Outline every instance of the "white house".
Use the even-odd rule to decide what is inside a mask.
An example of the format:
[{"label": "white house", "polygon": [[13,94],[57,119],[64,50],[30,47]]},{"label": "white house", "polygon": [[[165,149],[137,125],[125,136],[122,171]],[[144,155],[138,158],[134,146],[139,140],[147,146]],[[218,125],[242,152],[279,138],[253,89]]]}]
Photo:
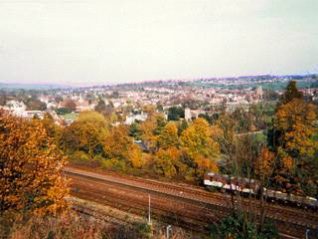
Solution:
[{"label": "white house", "polygon": [[147,113],[143,113],[143,111],[141,114],[131,115],[127,116],[125,122],[126,125],[130,125],[136,121],[144,121],[146,120],[148,116]]}]

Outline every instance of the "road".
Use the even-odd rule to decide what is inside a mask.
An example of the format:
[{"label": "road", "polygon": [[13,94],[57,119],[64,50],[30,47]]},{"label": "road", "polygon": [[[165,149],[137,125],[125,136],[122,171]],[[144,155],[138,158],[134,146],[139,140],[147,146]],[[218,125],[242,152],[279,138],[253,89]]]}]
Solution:
[{"label": "road", "polygon": [[[151,195],[151,203],[152,215],[157,220],[161,220],[193,231],[206,233],[210,224],[217,223],[219,219],[231,213],[231,198],[229,194],[214,193],[208,192],[201,188],[192,186],[168,183],[128,176],[122,176],[111,174],[102,174],[74,168],[68,167],[64,170],[65,175],[72,180],[71,187],[71,193],[73,196],[107,205],[139,215],[147,216],[148,208],[148,195]],[[296,208],[286,207],[274,204],[267,204],[266,213],[267,217],[275,221],[280,231],[285,238],[301,238],[305,235],[306,228],[314,228],[318,226],[318,215],[315,213]],[[242,208],[243,210],[252,212],[257,215],[260,211],[260,204],[258,200],[251,200],[244,198],[240,198],[235,203],[236,207]]]}]

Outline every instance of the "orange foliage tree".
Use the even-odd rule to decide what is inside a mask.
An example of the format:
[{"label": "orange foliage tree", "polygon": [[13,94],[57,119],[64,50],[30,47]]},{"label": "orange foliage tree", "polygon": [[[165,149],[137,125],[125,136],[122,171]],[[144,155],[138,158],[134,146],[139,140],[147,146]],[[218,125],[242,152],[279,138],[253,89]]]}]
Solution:
[{"label": "orange foliage tree", "polygon": [[261,180],[263,182],[269,178],[272,175],[275,162],[275,154],[268,149],[267,147],[263,147],[260,154],[255,163],[255,173]]},{"label": "orange foliage tree", "polygon": [[66,179],[61,175],[61,171],[66,162],[65,158],[53,143],[51,138],[48,137],[46,131],[41,122],[37,120],[29,121],[15,117],[4,111],[0,111],[0,214],[8,212],[30,212],[39,215],[50,213],[55,214],[59,212],[67,206],[65,198],[68,192]]},{"label": "orange foliage tree", "polygon": [[305,190],[305,193],[313,195],[318,194],[318,173],[317,175],[318,165],[317,157],[318,151],[318,143],[313,136],[317,135],[318,131],[316,123],[317,119],[316,111],[317,109],[315,105],[310,102],[306,102],[303,98],[302,93],[297,90],[295,83],[291,82],[282,97],[281,101],[278,105],[276,112],[273,130],[273,149],[277,155],[277,160],[273,183],[289,192],[303,193]]},{"label": "orange foliage tree", "polygon": [[317,146],[317,142],[313,140],[313,136],[317,130],[315,126],[316,116],[316,109],[314,105],[310,103],[306,103],[303,99],[294,99],[288,103],[283,105],[278,108],[276,115],[276,128],[281,132],[280,141],[280,145],[286,153],[295,159],[301,157],[309,155],[312,156],[314,153]]}]

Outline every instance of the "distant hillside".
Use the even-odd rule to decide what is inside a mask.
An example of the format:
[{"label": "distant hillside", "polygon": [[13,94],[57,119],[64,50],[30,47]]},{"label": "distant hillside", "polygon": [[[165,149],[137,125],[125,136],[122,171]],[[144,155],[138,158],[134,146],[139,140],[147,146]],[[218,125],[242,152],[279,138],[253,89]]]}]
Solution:
[{"label": "distant hillside", "polygon": [[62,85],[54,84],[32,84],[14,83],[1,83],[0,81],[0,89],[13,90],[19,89],[32,90],[46,90],[55,89],[68,88],[70,87]]},{"label": "distant hillside", "polygon": [[131,88],[140,89],[144,87],[166,87],[171,88],[181,86],[195,87],[204,88],[212,88],[229,89],[233,90],[240,89],[253,88],[261,86],[265,89],[278,90],[284,90],[290,80],[294,80],[297,81],[297,86],[300,88],[307,88],[311,87],[314,88],[318,87],[318,75],[284,75],[280,76],[270,75],[261,75],[257,76],[249,76],[214,78],[208,78],[188,80],[170,80],[150,81],[135,83],[117,84],[118,89],[129,89]]}]

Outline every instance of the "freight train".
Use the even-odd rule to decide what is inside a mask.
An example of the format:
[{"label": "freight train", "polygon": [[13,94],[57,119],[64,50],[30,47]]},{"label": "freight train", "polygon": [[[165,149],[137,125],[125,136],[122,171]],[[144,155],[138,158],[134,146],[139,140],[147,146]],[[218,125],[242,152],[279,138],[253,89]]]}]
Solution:
[{"label": "freight train", "polygon": [[[295,206],[313,209],[318,211],[318,200],[315,198],[307,196],[300,196],[279,191],[265,188],[265,187],[261,188],[260,184],[257,180],[231,176],[213,173],[205,173],[204,180],[204,185],[209,188],[215,188],[221,191],[229,192],[234,194],[249,195],[253,195],[256,197],[261,197],[261,193],[265,199],[273,202],[277,202]],[[263,193],[260,192],[263,190]]]}]

